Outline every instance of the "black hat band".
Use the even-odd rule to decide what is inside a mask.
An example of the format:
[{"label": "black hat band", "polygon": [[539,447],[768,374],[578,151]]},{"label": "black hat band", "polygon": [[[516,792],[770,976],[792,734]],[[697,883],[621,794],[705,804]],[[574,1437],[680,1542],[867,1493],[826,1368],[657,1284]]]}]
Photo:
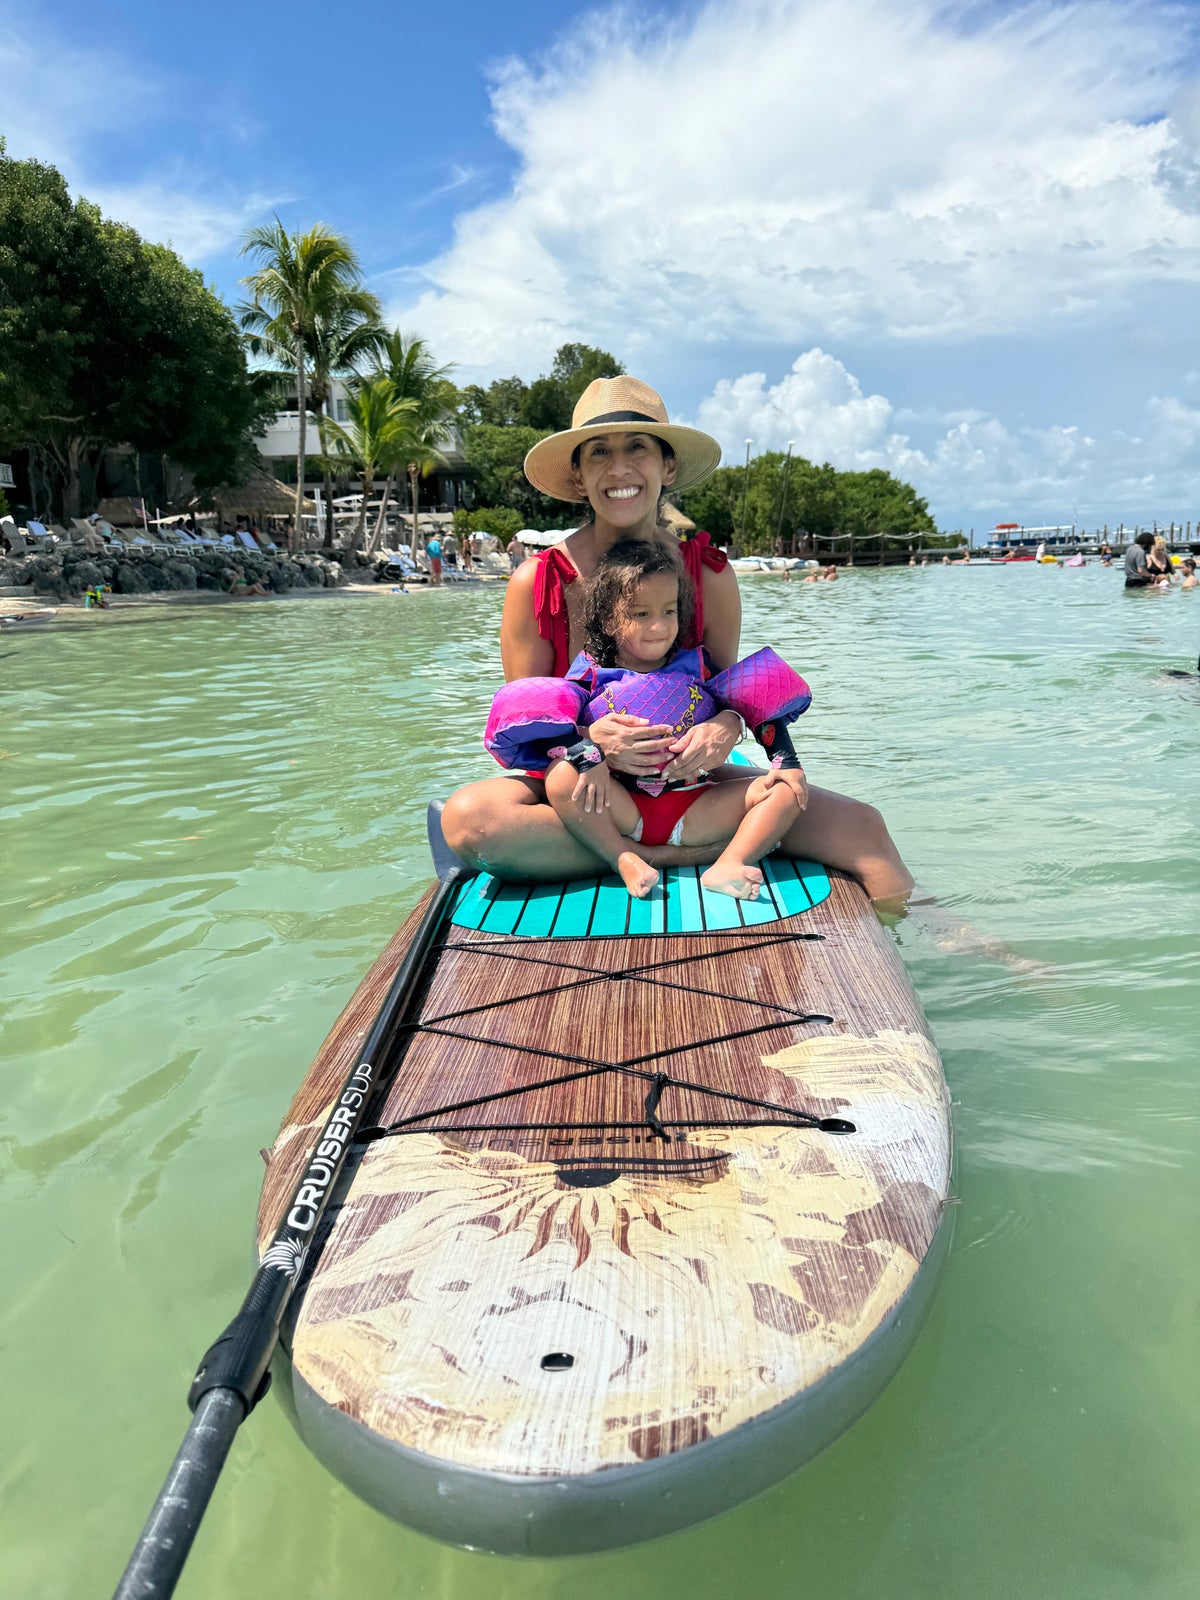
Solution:
[{"label": "black hat band", "polygon": [[638,411],[628,410],[622,410],[598,415],[579,425],[584,428],[610,423],[623,422],[645,422],[660,427],[669,425],[647,414]]}]

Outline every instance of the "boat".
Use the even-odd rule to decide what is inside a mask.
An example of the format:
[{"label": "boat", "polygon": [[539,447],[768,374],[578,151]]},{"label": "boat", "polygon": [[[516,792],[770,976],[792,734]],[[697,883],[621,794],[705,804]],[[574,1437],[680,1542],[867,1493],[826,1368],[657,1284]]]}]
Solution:
[{"label": "boat", "polygon": [[430,834],[438,877],[365,976],[302,1080],[267,1159],[258,1217],[259,1282],[271,1267],[293,1280],[273,1364],[276,1391],[309,1449],[367,1503],[444,1542],[513,1555],[559,1556],[625,1546],[694,1524],[755,1494],[807,1462],[854,1422],[890,1380],[916,1336],[950,1238],[951,1119],[940,1059],[894,946],[857,882],[814,863],[769,859],[761,898],[744,902],[703,890],[695,867],[668,871],[649,899],[632,900],[615,876],[518,887],[466,872],[446,848],[432,807]]},{"label": "boat", "polygon": [[53,621],[56,615],[56,608],[43,608],[38,610],[9,613],[0,617],[0,628],[9,631],[26,631]]},{"label": "boat", "polygon": [[1026,561],[1035,559],[1036,549],[1030,547],[1030,541],[1036,546],[1061,547],[1076,538],[1074,525],[1027,526],[1009,522],[995,525],[986,547],[990,560]]}]

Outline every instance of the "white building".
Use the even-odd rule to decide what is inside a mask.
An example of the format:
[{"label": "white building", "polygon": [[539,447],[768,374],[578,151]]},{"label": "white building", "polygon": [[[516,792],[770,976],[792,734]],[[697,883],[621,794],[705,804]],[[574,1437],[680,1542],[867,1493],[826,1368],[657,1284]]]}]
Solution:
[{"label": "white building", "polygon": [[[448,438],[437,447],[446,458],[446,465],[437,468],[419,482],[421,509],[450,510],[463,502],[462,492],[467,473],[467,464],[460,435],[455,427],[451,426]],[[299,441],[299,423],[295,400],[289,406],[278,411],[257,443],[258,451],[269,471],[284,483],[294,483],[296,459]],[[311,493],[322,489],[323,475],[315,459],[320,450],[315,416],[310,411],[306,437],[306,490]],[[347,385],[335,378],[331,384],[330,406],[334,421],[347,422]],[[343,491],[354,492],[361,488],[359,478],[339,479]],[[407,486],[399,494],[402,503],[407,500]]]}]

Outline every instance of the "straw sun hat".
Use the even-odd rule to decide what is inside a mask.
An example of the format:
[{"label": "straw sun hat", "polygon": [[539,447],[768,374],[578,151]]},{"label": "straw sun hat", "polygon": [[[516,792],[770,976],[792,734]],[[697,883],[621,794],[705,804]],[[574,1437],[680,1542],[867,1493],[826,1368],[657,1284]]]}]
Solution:
[{"label": "straw sun hat", "polygon": [[586,497],[578,491],[572,474],[571,457],[576,447],[596,435],[617,432],[649,434],[669,444],[675,453],[676,474],[671,493],[691,488],[709,476],[718,466],[722,450],[716,440],[696,429],[670,424],[662,398],[645,383],[625,375],[594,380],[583,393],[574,409],[571,429],[551,435],[537,443],[525,456],[524,469],[529,482],[548,496],[567,501],[581,501]]}]

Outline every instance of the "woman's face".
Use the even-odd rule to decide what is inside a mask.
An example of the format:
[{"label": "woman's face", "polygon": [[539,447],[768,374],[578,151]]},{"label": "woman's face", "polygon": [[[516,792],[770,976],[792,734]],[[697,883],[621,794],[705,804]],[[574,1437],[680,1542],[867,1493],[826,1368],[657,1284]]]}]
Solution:
[{"label": "woman's face", "polygon": [[675,481],[676,469],[674,457],[664,460],[659,440],[649,435],[638,433],[616,433],[590,438],[581,446],[579,464],[573,471],[577,489],[591,504],[598,518],[621,530],[631,530],[656,515],[661,491]]},{"label": "woman's face", "polygon": [[678,634],[678,580],[669,574],[659,573],[639,583],[626,610],[619,620],[617,658],[619,665],[634,670],[652,670],[660,665],[670,653]]}]

